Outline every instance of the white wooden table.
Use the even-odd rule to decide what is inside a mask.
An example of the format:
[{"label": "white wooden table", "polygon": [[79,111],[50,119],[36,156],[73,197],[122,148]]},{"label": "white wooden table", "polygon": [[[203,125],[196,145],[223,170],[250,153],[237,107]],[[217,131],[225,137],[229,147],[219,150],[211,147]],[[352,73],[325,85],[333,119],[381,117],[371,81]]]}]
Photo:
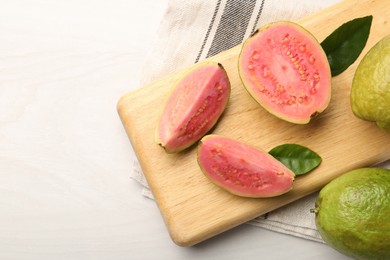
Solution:
[{"label": "white wooden table", "polygon": [[122,94],[137,88],[143,62],[150,47],[167,4],[167,0],[126,1],[122,0],[103,1],[73,0],[0,0],[0,259],[276,259],[348,259],[325,245],[273,232],[248,225],[243,225],[191,248],[178,247],[171,240],[154,201],[144,198],[141,194],[141,187],[129,177],[134,155],[116,111],[116,103]]}]

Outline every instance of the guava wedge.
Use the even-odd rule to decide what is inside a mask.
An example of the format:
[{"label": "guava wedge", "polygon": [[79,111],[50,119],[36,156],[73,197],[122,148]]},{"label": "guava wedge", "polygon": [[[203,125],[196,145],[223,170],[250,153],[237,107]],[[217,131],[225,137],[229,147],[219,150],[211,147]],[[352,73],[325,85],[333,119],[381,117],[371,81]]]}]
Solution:
[{"label": "guava wedge", "polygon": [[293,182],[295,176],[293,172],[276,159],[266,152],[254,147],[239,141],[218,135],[207,135],[201,139],[197,152],[198,158],[198,163],[203,173],[215,184],[225,190],[233,194],[244,197],[261,198],[278,196],[287,192],[293,188]]},{"label": "guava wedge", "polygon": [[241,81],[248,92],[264,109],[277,117],[289,122],[299,124],[307,124],[314,117],[325,110],[330,102],[331,94],[331,70],[325,53],[320,44],[313,35],[301,26],[295,23],[287,21],[281,21],[268,24],[255,32],[245,41],[240,52],[238,64]]},{"label": "guava wedge", "polygon": [[157,126],[155,133],[155,141],[163,147],[167,153],[177,153],[189,147],[205,135],[216,123],[227,106],[231,90],[229,79],[227,74],[222,65],[218,63],[205,62],[196,65],[184,72],[182,77],[174,84],[173,89],[165,105]]}]

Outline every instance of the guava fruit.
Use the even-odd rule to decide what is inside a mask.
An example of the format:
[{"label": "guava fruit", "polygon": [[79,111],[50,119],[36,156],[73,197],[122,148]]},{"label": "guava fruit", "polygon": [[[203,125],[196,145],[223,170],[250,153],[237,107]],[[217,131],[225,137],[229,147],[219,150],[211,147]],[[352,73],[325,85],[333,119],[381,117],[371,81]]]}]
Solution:
[{"label": "guava fruit", "polygon": [[317,214],[315,218],[317,228],[323,239],[326,243],[343,254],[358,259],[390,259],[390,170],[379,168],[361,168],[346,173],[335,179],[326,185],[320,192],[316,202],[316,208],[311,210]]},{"label": "guava fruit", "polygon": [[197,152],[198,158],[198,163],[202,171],[213,183],[227,191],[238,196],[258,198],[279,196],[293,189],[294,173],[280,162],[266,152],[241,142],[225,137],[217,135],[207,135],[201,139]]},{"label": "guava fruit", "polygon": [[312,34],[302,27],[292,22],[282,21],[268,24],[255,32],[245,41],[240,52],[238,64],[241,81],[248,92],[262,107],[272,114],[288,122],[299,124],[306,124],[314,117],[325,110],[330,102],[331,92],[331,71],[326,55],[320,44]]},{"label": "guava fruit", "polygon": [[390,132],[390,35],[383,38],[370,49],[360,62],[355,72],[352,84],[350,98],[352,110],[355,115],[363,120],[374,121],[380,127]]},{"label": "guava fruit", "polygon": [[221,116],[227,105],[229,98],[231,89],[228,76],[222,65],[218,63],[205,62],[196,65],[184,72],[182,77],[175,82],[173,89],[167,100],[155,132],[155,141],[165,148],[166,152],[171,153],[179,152],[187,148],[196,142],[206,134],[216,123]]}]

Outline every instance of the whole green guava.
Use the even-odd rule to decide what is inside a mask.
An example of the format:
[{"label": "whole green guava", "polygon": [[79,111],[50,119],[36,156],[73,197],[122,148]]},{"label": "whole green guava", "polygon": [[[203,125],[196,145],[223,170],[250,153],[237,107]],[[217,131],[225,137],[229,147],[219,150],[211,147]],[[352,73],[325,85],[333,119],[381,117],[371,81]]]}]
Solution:
[{"label": "whole green guava", "polygon": [[350,98],[353,113],[358,117],[362,119],[375,122],[380,127],[390,132],[390,34],[382,39],[369,50],[358,66],[353,79]]},{"label": "whole green guava", "polygon": [[379,168],[361,168],[344,174],[338,177],[325,186],[320,192],[316,202],[316,208],[311,210],[317,214],[315,218],[317,228],[323,239],[326,243],[338,251],[355,259],[390,259],[390,170]]}]

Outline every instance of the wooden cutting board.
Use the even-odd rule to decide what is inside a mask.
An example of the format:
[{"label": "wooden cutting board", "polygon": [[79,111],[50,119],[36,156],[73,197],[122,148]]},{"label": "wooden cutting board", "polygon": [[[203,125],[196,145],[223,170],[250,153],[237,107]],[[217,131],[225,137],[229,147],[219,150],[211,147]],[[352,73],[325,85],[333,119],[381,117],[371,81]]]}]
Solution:
[{"label": "wooden cutting board", "polygon": [[390,32],[390,5],[388,0],[350,0],[341,3],[297,22],[314,34],[320,42],[335,29],[343,23],[358,17],[373,15],[373,22],[368,43],[359,59],[346,71],[332,79],[332,100],[326,111],[308,125],[296,125],[282,121],[267,113],[247,94],[239,78],[237,68],[237,58],[240,50],[239,46],[219,54],[209,59],[223,64],[231,81],[232,87],[231,97],[228,107],[213,132],[251,144],[267,151],[278,145],[286,143],[297,143],[308,147],[317,152],[323,159],[322,164],[308,175],[297,177],[292,191],[282,196],[266,199],[257,199],[243,198],[229,194],[213,184],[203,175],[198,166],[196,155],[196,146],[180,154],[166,154],[164,150],[154,142],[154,132],[162,105],[168,94],[174,81],[180,76],[181,72],[176,72],[126,95],[122,96],[118,102],[118,112],[146,177],[173,241],[180,246],[190,246],[298,199],[320,189],[331,180],[349,170],[374,164],[390,158],[390,134],[376,127],[374,123],[363,121],[353,115],[350,108],[349,93],[354,72],[363,55],[379,40]]}]

